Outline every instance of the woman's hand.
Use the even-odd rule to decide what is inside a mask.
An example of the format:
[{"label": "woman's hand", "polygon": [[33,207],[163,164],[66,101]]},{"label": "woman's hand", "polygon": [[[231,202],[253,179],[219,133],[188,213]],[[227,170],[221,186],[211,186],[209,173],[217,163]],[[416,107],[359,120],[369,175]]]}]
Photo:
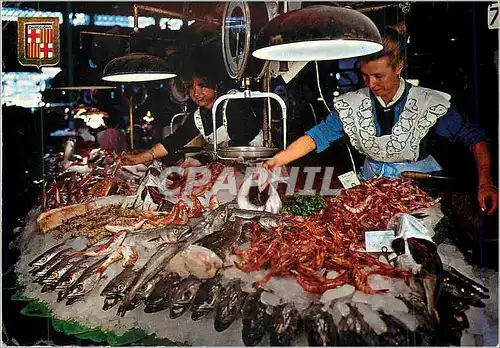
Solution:
[{"label": "woman's hand", "polygon": [[121,164],[124,165],[134,165],[142,163],[149,162],[153,161],[153,156],[151,152],[149,151],[141,151],[143,152],[135,153],[124,153],[121,157]]},{"label": "woman's hand", "polygon": [[483,184],[478,187],[478,198],[479,204],[482,210],[488,215],[493,214],[496,210],[498,206],[498,189],[494,185],[490,184]]}]

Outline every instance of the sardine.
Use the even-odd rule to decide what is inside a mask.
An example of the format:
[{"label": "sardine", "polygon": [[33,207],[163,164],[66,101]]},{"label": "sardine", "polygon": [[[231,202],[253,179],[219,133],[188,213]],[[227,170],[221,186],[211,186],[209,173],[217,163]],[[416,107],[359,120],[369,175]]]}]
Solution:
[{"label": "sardine", "polygon": [[294,303],[286,303],[279,306],[274,309],[273,316],[274,325],[271,326],[270,339],[270,346],[290,346],[294,340],[299,328],[301,317],[300,319],[300,314],[293,304]]},{"label": "sardine", "polygon": [[167,309],[170,307],[172,299],[173,294],[176,292],[181,281],[181,277],[175,273],[170,273],[165,277],[160,280],[154,287],[151,293],[144,302],[145,304],[144,313],[152,313]]},{"label": "sardine", "polygon": [[42,254],[37,257],[28,264],[29,267],[37,268],[42,266],[59,253],[65,246],[66,242],[63,242],[53,247],[46,251]]},{"label": "sardine", "polygon": [[171,319],[175,319],[181,316],[184,312],[190,308],[203,281],[193,276],[189,276],[180,282],[178,286],[177,290],[173,295],[171,300],[172,302],[169,316]]},{"label": "sardine", "polygon": [[203,284],[201,286],[195,298],[191,307],[191,319],[195,321],[199,320],[214,311],[218,302],[219,302],[222,288],[222,284],[220,282],[220,278],[221,277],[217,276],[208,280]]},{"label": "sardine", "polygon": [[104,296],[108,298],[112,298],[116,297],[121,298],[125,295],[124,294],[128,288],[132,283],[135,277],[139,271],[138,269],[129,268],[125,268],[124,270],[110,281],[101,292],[100,296]]},{"label": "sardine", "polygon": [[45,276],[48,272],[50,270],[66,256],[73,251],[75,251],[71,248],[67,248],[58,252],[58,253],[42,266],[32,271],[32,275],[38,279],[39,280],[40,278]]},{"label": "sardine", "polygon": [[323,303],[313,302],[305,311],[303,314],[305,331],[307,332],[308,342],[309,346],[337,346],[338,335],[337,328],[330,313],[323,310]]},{"label": "sardine", "polygon": [[262,290],[260,289],[247,297],[242,308],[242,321],[243,325],[242,332],[242,340],[246,346],[255,346],[261,341],[267,329],[270,317],[266,312],[267,306],[260,301]]},{"label": "sardine", "polygon": [[219,302],[216,308],[214,323],[214,327],[216,331],[221,332],[227,329],[236,318],[237,317],[248,294],[242,291],[240,279],[235,279],[230,282],[227,287],[223,288]]},{"label": "sardine", "polygon": [[132,300],[135,296],[137,292],[144,284],[158,273],[161,269],[165,269],[170,261],[179,251],[184,250],[192,244],[196,242],[200,239],[220,229],[227,219],[230,212],[227,205],[222,205],[212,211],[202,223],[198,225],[196,231],[183,242],[179,244],[162,244],[157,251],[148,261],[143,267],[139,275],[135,280],[130,290],[124,298],[123,302],[118,310],[117,315],[123,316],[129,309]]}]

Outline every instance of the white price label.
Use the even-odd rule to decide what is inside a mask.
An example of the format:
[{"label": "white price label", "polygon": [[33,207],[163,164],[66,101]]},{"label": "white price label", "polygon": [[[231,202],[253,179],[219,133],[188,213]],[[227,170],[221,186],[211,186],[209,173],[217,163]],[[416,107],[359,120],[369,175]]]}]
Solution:
[{"label": "white price label", "polygon": [[360,182],[356,175],[352,170],[348,172],[338,176],[339,179],[344,188],[348,189],[356,186],[360,185]]},{"label": "white price label", "polygon": [[488,6],[488,28],[491,29],[498,29],[499,6],[498,3],[493,3]]},{"label": "white price label", "polygon": [[369,231],[365,232],[365,250],[368,252],[382,252],[382,247],[387,247],[387,251],[392,252],[391,243],[394,238],[394,231],[390,230],[386,231]]}]

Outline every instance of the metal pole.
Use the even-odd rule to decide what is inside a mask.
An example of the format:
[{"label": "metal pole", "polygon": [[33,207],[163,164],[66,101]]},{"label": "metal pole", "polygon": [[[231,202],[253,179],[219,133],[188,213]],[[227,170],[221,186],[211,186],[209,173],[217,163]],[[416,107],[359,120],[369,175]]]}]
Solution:
[{"label": "metal pole", "polygon": [[132,151],[134,149],[133,126],[133,97],[130,97],[129,100],[129,118],[130,136],[130,145]]},{"label": "metal pole", "polygon": [[[271,99],[267,97],[267,131],[268,133],[267,135],[268,143],[266,146],[272,147],[272,116]],[[266,71],[266,75],[265,82],[266,80],[265,92],[270,92],[270,79],[271,81],[270,72],[270,65],[268,65]]]},{"label": "metal pole", "polygon": [[160,9],[153,7],[145,5],[139,4],[134,4],[134,16],[138,9],[155,13],[161,14],[169,17],[189,20],[193,20],[201,22],[206,22],[215,24],[220,25],[220,21],[216,19],[209,19],[187,15],[182,14],[177,12]]}]

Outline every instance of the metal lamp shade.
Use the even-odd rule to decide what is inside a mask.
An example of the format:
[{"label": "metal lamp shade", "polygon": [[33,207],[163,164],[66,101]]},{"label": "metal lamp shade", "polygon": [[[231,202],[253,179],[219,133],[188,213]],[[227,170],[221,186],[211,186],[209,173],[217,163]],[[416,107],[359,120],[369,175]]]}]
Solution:
[{"label": "metal lamp shade", "polygon": [[142,53],[131,53],[131,54],[113,59],[105,66],[102,79],[106,81],[115,82],[141,82],[168,79],[177,76],[170,70],[166,61],[162,58]]},{"label": "metal lamp shade", "polygon": [[346,8],[322,5],[314,5],[286,13],[273,19],[262,28],[256,43],[256,50],[251,54],[257,58],[275,61],[316,61],[352,58],[376,53],[382,49],[382,39],[376,26],[368,17],[357,11]]}]

